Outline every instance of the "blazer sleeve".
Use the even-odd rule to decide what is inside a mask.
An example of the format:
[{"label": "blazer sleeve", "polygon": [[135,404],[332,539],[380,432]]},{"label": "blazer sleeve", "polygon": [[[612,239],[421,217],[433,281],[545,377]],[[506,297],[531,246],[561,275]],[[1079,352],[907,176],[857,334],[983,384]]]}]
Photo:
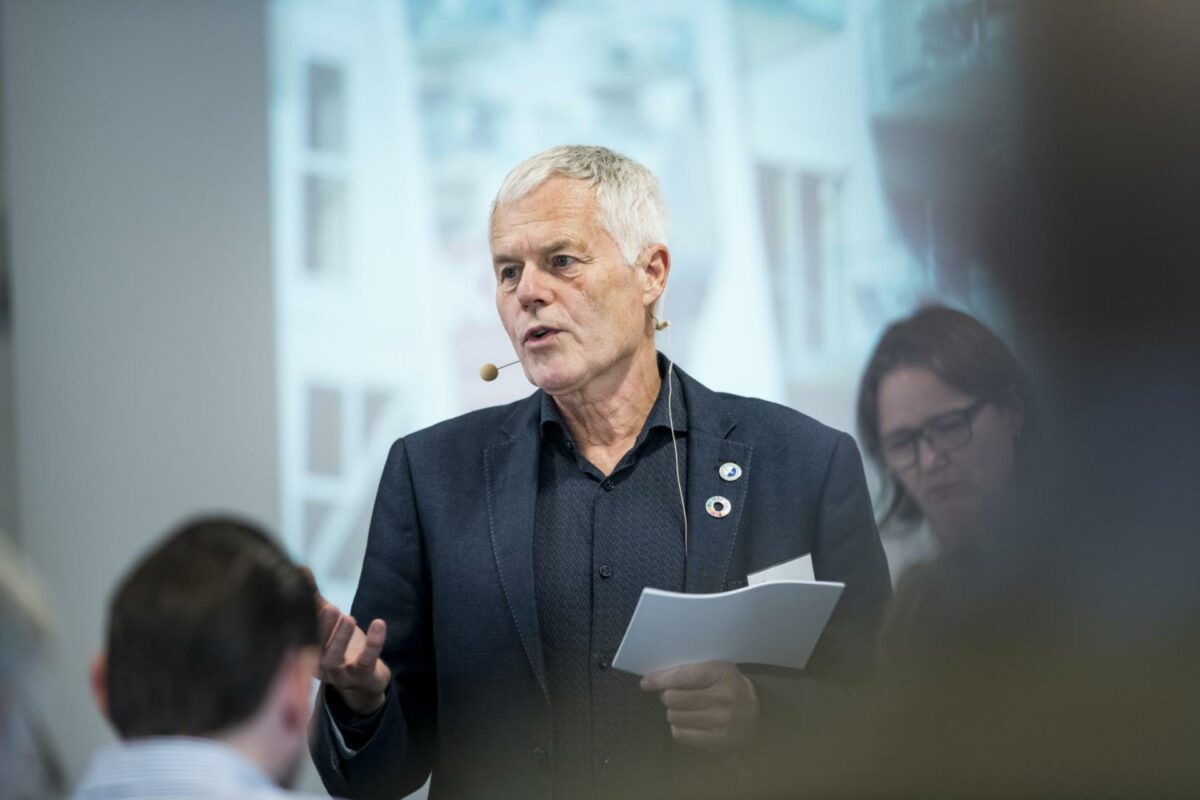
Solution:
[{"label": "blazer sleeve", "polygon": [[371,520],[363,567],[351,614],[363,625],[378,617],[387,623],[387,639],[381,656],[392,671],[392,683],[372,736],[350,756],[338,746],[335,725],[326,705],[325,693],[334,689],[323,685],[314,717],[311,751],[318,771],[329,794],[351,798],[399,797],[418,790],[431,772],[436,736],[436,679],[431,623],[429,567],[416,507],[415,496],[404,439],[393,444],[382,475]]},{"label": "blazer sleeve", "polygon": [[[861,459],[855,442],[849,435],[839,432],[826,469],[818,502],[813,550],[814,571],[818,579],[845,582],[845,590],[805,670],[750,666],[743,670],[755,685],[760,703],[761,735],[754,750],[770,750],[759,754],[770,758],[807,736],[820,736],[825,720],[841,718],[852,712],[857,688],[871,682],[874,674],[877,635],[885,608],[891,596],[889,572],[874,518]],[[778,769],[786,759],[772,758],[773,766]]]}]

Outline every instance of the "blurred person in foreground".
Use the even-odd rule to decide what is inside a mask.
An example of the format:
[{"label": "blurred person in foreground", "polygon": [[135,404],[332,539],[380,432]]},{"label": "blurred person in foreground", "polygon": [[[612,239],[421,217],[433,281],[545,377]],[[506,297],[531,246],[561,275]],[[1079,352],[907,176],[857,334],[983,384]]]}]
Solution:
[{"label": "blurred person in foreground", "polygon": [[77,790],[75,800],[132,800],[136,798],[271,798],[300,797],[283,789],[294,781],[304,756],[311,709],[312,682],[319,653],[312,582],[265,533],[251,525],[233,518],[204,517],[185,524],[147,554],[119,584],[109,607],[106,651],[97,657],[91,667],[92,688],[99,707],[122,741],[96,755]]},{"label": "blurred person in foreground", "polygon": [[[431,796],[439,798],[746,797],[763,770],[798,761],[790,736],[804,725],[819,726],[825,704],[837,705],[871,674],[877,624],[890,587],[858,452],[851,438],[793,410],[759,400],[711,392],[656,352],[656,311],[671,268],[659,182],[644,166],[602,147],[562,147],[543,152],[515,167],[498,191],[490,221],[497,310],[527,377],[539,389],[523,401],[471,413],[396,441],[381,479],[352,617],[326,603],[322,629],[331,631],[322,661],[324,710],[313,756],[328,789],[355,797],[393,797],[418,789],[432,770]],[[804,672],[709,661],[639,677],[613,670],[611,662],[644,587],[708,594],[746,585],[746,574],[810,554],[817,579],[847,583],[828,627]]]},{"label": "blurred person in foreground", "polygon": [[32,678],[38,670],[41,651],[50,634],[50,621],[41,589],[20,556],[9,543],[6,535],[0,532],[0,800],[42,800],[63,795],[64,789],[63,773],[57,757],[43,732],[29,700]]},{"label": "blurred person in foreground", "polygon": [[[820,774],[804,775],[811,796],[992,797],[1200,797],[1200,387],[1200,224],[1200,153],[1195,136],[1200,127],[1200,3],[1113,0],[970,4],[970,8],[1011,11],[1014,140],[989,151],[1007,161],[1006,167],[954,196],[981,199],[972,229],[962,231],[1003,292],[1038,396],[1038,452],[1023,465],[1016,514],[987,551],[934,574],[955,601],[914,651],[921,678],[882,699],[865,724],[829,737]],[[922,137],[941,153],[937,135]]]}]

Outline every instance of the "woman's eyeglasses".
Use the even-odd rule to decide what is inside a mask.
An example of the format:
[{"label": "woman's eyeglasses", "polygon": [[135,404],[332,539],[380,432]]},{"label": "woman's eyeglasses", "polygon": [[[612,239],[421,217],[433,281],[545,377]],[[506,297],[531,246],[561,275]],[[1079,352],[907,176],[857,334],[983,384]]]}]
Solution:
[{"label": "woman's eyeglasses", "polygon": [[972,436],[972,424],[979,411],[991,401],[983,398],[963,408],[944,412],[932,417],[919,427],[895,431],[882,440],[882,449],[886,463],[895,470],[907,470],[916,465],[919,457],[919,444],[923,439],[936,451],[945,452],[960,448],[969,442]]}]

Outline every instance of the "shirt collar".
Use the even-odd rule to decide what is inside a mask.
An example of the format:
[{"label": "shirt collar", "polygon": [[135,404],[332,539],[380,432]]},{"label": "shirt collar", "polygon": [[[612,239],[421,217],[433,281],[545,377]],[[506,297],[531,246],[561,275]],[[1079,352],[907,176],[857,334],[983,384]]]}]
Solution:
[{"label": "shirt collar", "polygon": [[79,797],[108,796],[105,792],[119,786],[153,790],[156,785],[163,791],[185,791],[211,797],[214,793],[248,790],[286,796],[265,772],[236,750],[218,741],[201,737],[163,736],[139,738],[121,742],[98,753],[93,759],[78,791]]},{"label": "shirt collar", "polygon": [[[637,444],[641,443],[651,431],[657,428],[668,430],[673,426],[676,433],[687,434],[687,410],[679,377],[669,368],[670,362],[661,352],[657,356],[659,373],[662,381],[658,395],[637,438]],[[543,440],[550,433],[556,432],[573,444],[570,431],[557,405],[548,393],[542,391],[539,426]],[[670,401],[670,412],[668,412],[668,397]],[[666,380],[669,373],[670,381]]]}]

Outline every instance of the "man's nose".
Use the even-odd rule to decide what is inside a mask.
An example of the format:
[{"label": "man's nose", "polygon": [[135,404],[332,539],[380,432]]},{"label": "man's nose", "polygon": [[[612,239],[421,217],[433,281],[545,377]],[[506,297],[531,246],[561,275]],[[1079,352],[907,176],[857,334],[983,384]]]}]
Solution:
[{"label": "man's nose", "polygon": [[552,293],[548,277],[543,270],[534,265],[527,265],[522,271],[516,294],[519,303],[524,307],[530,307],[536,305],[544,305],[549,302],[552,297]]}]

